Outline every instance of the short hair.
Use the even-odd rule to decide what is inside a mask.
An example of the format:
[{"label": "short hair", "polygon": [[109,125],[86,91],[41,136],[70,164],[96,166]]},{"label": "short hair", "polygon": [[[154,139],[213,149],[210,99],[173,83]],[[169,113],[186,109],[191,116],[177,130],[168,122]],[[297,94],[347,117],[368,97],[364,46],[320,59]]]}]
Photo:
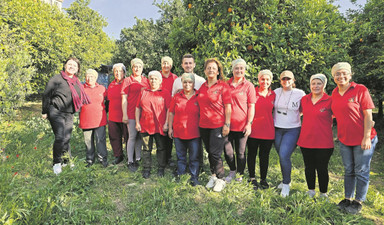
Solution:
[{"label": "short hair", "polygon": [[76,75],[80,74],[80,70],[81,66],[80,65],[80,61],[75,57],[69,57],[64,61],[63,68],[62,70],[65,71],[65,65],[66,65],[68,61],[72,60],[76,62],[78,66],[78,72],[74,75]]},{"label": "short hair", "polygon": [[114,71],[114,69],[118,67],[122,67],[123,70],[126,75],[126,68],[124,64],[122,63],[117,63],[113,65],[112,71]]},{"label": "short hair", "polygon": [[165,56],[161,58],[161,63],[165,62],[169,62],[171,66],[173,65],[173,61],[171,57],[167,56]]},{"label": "short hair", "polygon": [[185,54],[184,56],[183,54],[182,61],[186,58],[192,58],[195,62],[195,60],[192,54]]},{"label": "short hair", "polygon": [[204,71],[205,71],[208,64],[213,62],[217,64],[219,72],[218,76],[217,77],[218,80],[224,80],[223,69],[223,67],[220,61],[219,61],[215,58],[210,58],[206,60],[204,64]]},{"label": "short hair", "polygon": [[97,79],[98,77],[98,72],[96,70],[92,69],[87,69],[85,75],[89,74],[94,75]]}]

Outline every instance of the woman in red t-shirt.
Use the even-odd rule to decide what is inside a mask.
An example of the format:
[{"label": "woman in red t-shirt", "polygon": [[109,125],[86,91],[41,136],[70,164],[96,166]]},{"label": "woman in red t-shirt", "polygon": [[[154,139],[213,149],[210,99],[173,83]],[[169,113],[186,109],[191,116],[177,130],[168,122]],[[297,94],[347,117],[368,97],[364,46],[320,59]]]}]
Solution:
[{"label": "woman in red t-shirt", "polygon": [[183,91],[176,93],[171,102],[169,113],[169,129],[168,133],[170,138],[174,138],[177,157],[177,175],[181,175],[186,173],[187,163],[187,154],[189,151],[189,168],[191,176],[191,185],[194,186],[199,185],[198,177],[199,175],[199,150],[201,143],[198,124],[199,118],[199,107],[197,101],[197,94],[194,88],[195,78],[194,73],[184,73],[181,77],[183,87]]},{"label": "woman in red t-shirt", "polygon": [[321,74],[315,74],[310,77],[310,87],[311,93],[305,96],[301,100],[301,108],[303,117],[301,130],[297,145],[301,147],[303,157],[305,166],[305,174],[308,190],[307,194],[311,197],[315,197],[316,191],[315,193],[316,173],[318,178],[320,193],[320,197],[327,197],[328,184],[329,180],[328,169],[328,164],[334,148],[332,129],[332,112],[331,107],[332,99],[324,91],[327,83],[327,79],[325,75]]},{"label": "woman in red t-shirt", "polygon": [[126,69],[125,65],[121,63],[113,64],[113,73],[115,78],[108,87],[107,92],[107,100],[109,101],[108,108],[108,125],[109,137],[110,141],[113,151],[115,159],[113,164],[118,164],[123,161],[124,157],[123,150],[123,146],[122,142],[127,143],[128,139],[128,134],[127,125],[122,122],[123,113],[122,112],[122,104],[121,106],[122,99],[121,90],[124,78],[126,73]]},{"label": "woman in red t-shirt", "polygon": [[[247,141],[248,151],[248,155],[247,159],[250,181],[253,185],[256,191],[260,186],[263,190],[270,187],[266,180],[269,163],[269,158],[270,152],[275,136],[275,128],[272,114],[276,95],[270,88],[273,77],[273,73],[269,70],[261,70],[258,75],[258,80],[259,86],[255,88],[256,95],[255,114],[252,124],[252,131]],[[260,184],[255,180],[255,168],[257,152],[258,147],[259,149]]]},{"label": "woman in red t-shirt", "polygon": [[371,97],[367,88],[363,85],[350,82],[352,78],[352,73],[350,64],[345,62],[339,62],[332,67],[332,75],[337,86],[332,93],[332,110],[337,122],[337,126],[338,138],[340,142],[340,153],[342,158],[345,171],[344,180],[344,184],[345,198],[337,205],[340,209],[352,214],[358,214],[362,209],[362,202],[365,200],[369,185],[370,163],[378,140],[376,131],[373,127],[374,123],[372,119],[372,109],[375,108]]},{"label": "woman in red t-shirt", "polygon": [[223,71],[221,63],[216,59],[212,58],[206,60],[204,66],[204,72],[207,77],[207,81],[200,87],[198,95],[198,102],[200,109],[200,121],[199,119],[200,134],[208,154],[212,175],[209,180],[206,186],[208,188],[213,188],[214,191],[218,192],[222,191],[225,186],[224,175],[224,169],[221,156],[224,148],[224,143],[230,130],[231,108],[231,96],[228,85],[223,79]]}]

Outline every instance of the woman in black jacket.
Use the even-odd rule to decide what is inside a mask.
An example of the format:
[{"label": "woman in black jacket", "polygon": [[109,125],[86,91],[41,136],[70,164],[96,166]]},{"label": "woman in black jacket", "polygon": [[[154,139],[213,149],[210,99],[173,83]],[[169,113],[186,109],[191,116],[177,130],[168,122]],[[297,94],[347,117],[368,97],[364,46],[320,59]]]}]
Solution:
[{"label": "woman in black jacket", "polygon": [[80,63],[78,59],[74,57],[70,57],[65,61],[63,69],[60,74],[58,74],[52,77],[47,84],[43,95],[42,108],[42,119],[48,118],[55,136],[53,148],[53,170],[56,175],[62,172],[62,163],[66,163],[67,159],[63,161],[62,157],[64,153],[68,153],[70,157],[70,140],[73,124],[73,114],[79,110],[83,104],[89,104],[89,98],[85,93],[83,87],[77,77],[80,71]]}]

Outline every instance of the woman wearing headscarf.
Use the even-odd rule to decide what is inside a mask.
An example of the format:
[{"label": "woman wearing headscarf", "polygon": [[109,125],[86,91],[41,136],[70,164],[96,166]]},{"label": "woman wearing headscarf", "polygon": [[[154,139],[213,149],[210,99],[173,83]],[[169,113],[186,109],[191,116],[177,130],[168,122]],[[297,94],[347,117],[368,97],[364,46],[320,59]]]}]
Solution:
[{"label": "woman wearing headscarf", "polygon": [[[232,109],[230,131],[228,139],[225,143],[225,157],[230,169],[229,175],[225,179],[228,184],[236,177],[236,172],[243,176],[246,163],[245,150],[248,137],[250,134],[255,111],[255,106],[256,98],[255,89],[252,83],[245,79],[246,63],[243,59],[237,59],[232,62],[232,67],[233,77],[228,82],[232,98]],[[242,176],[235,178],[239,181],[242,181]],[[236,158],[234,153],[236,150]]]},{"label": "woman wearing headscarf", "polygon": [[135,115],[136,119],[136,128],[139,133],[143,143],[143,171],[142,176],[146,179],[150,177],[152,160],[151,155],[154,139],[156,143],[158,167],[158,176],[163,178],[166,164],[166,153],[164,145],[164,137],[168,132],[168,110],[171,100],[171,95],[169,91],[165,91],[161,89],[162,76],[159,71],[151,71],[148,76],[150,88],[142,90],[137,102]]},{"label": "woman wearing headscarf", "polygon": [[84,139],[86,147],[86,158],[87,166],[92,166],[95,162],[95,145],[97,150],[98,161],[100,161],[104,167],[108,166],[106,142],[106,129],[107,119],[105,107],[106,94],[106,90],[104,86],[100,85],[96,82],[98,75],[96,71],[92,69],[88,69],[85,74],[85,80],[86,82],[83,86],[86,94],[89,96],[91,103],[86,105],[82,106],[79,116],[80,121],[79,126],[83,131],[84,135]]},{"label": "woman wearing headscarf", "polygon": [[139,96],[142,90],[150,87],[149,86],[148,79],[144,76],[142,74],[144,64],[142,60],[137,58],[131,60],[132,75],[124,79],[122,89],[121,88],[122,100],[123,122],[124,123],[128,124],[128,132],[129,136],[127,146],[128,167],[130,171],[134,172],[137,171],[141,157],[141,151],[142,143],[137,131],[135,127],[136,126],[135,113],[136,103],[138,102]]},{"label": "woman wearing headscarf", "polygon": [[198,177],[199,175],[199,150],[201,142],[198,124],[199,120],[199,107],[197,103],[197,94],[194,88],[195,78],[194,73],[184,73],[181,77],[183,87],[183,91],[176,93],[171,102],[169,113],[169,137],[174,139],[177,156],[177,175],[181,175],[186,173],[187,163],[187,152],[189,155],[189,170],[191,177],[190,181],[192,186],[199,185]]},{"label": "woman wearing headscarf", "polygon": [[[275,129],[272,115],[276,94],[271,90],[270,86],[274,76],[270,70],[261,70],[258,75],[258,80],[259,86],[255,88],[256,95],[255,114],[252,125],[252,131],[247,141],[248,149],[248,168],[250,180],[256,191],[260,187],[264,189],[269,188],[269,184],[266,180],[269,163],[269,155],[275,136]],[[260,183],[258,183],[255,177],[255,168],[257,152],[258,148],[259,150]]]},{"label": "woman wearing headscarf", "polygon": [[84,90],[84,89],[77,76],[80,71],[80,63],[78,59],[74,57],[70,57],[64,62],[63,71],[51,78],[47,84],[43,95],[42,108],[42,118],[48,118],[51,125],[55,138],[53,146],[53,170],[56,175],[62,172],[62,163],[66,164],[68,160],[66,159],[62,159],[63,154],[67,152],[70,158],[70,141],[73,125],[73,114],[78,111],[79,111],[82,105],[90,103],[89,99]]},{"label": "woman wearing headscarf", "polygon": [[123,123],[122,98],[121,91],[126,72],[126,68],[124,64],[118,63],[113,65],[113,72],[115,79],[112,81],[107,90],[107,98],[109,102],[108,119],[108,123],[109,139],[112,147],[113,153],[115,158],[113,164],[118,164],[123,161],[124,157],[123,148],[122,142],[127,143],[128,139],[128,132],[127,125]]},{"label": "woman wearing headscarf", "polygon": [[296,146],[297,141],[299,137],[301,124],[300,115],[300,104],[301,98],[306,94],[302,90],[295,88],[295,79],[293,73],[287,70],[281,73],[280,78],[280,83],[282,87],[275,89],[276,99],[274,103],[274,115],[273,113],[275,130],[275,146],[278,153],[283,179],[282,183],[277,187],[282,189],[281,195],[283,197],[289,196],[291,179],[291,168],[292,170],[291,156]]},{"label": "woman wearing headscarf", "polygon": [[376,131],[373,127],[375,122],[372,119],[372,111],[375,107],[368,90],[365,86],[351,81],[352,77],[352,72],[350,64],[346,62],[339,62],[332,67],[332,75],[337,86],[332,93],[332,110],[337,122],[337,127],[338,137],[340,144],[340,152],[344,167],[344,191],[345,198],[337,205],[340,209],[352,214],[358,214],[362,209],[362,202],[365,201],[369,185],[370,163],[378,140]]},{"label": "woman wearing headscarf", "polygon": [[315,74],[310,77],[310,87],[311,93],[305,96],[301,100],[301,106],[303,118],[300,136],[297,144],[301,147],[303,157],[305,166],[305,175],[308,189],[307,193],[310,197],[314,197],[316,193],[315,188],[317,174],[320,192],[320,197],[327,197],[327,193],[329,180],[328,169],[328,164],[334,148],[332,129],[332,112],[331,108],[332,100],[324,91],[327,83],[327,79],[325,75],[321,74]]},{"label": "woman wearing headscarf", "polygon": [[204,68],[205,75],[207,76],[207,81],[200,87],[198,95],[198,102],[200,109],[200,121],[199,119],[200,134],[208,153],[208,157],[212,174],[206,186],[208,188],[213,188],[214,191],[219,192],[223,190],[225,186],[224,175],[224,169],[221,156],[224,148],[224,143],[230,130],[231,108],[231,96],[228,84],[223,79],[223,71],[221,63],[217,59],[211,58],[205,61]]}]

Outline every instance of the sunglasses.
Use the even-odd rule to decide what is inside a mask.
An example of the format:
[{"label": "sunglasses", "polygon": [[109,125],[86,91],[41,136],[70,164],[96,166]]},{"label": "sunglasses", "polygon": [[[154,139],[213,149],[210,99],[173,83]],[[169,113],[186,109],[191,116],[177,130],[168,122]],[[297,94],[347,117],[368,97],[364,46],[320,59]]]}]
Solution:
[{"label": "sunglasses", "polygon": [[292,79],[288,77],[284,77],[280,80],[290,80]]}]

